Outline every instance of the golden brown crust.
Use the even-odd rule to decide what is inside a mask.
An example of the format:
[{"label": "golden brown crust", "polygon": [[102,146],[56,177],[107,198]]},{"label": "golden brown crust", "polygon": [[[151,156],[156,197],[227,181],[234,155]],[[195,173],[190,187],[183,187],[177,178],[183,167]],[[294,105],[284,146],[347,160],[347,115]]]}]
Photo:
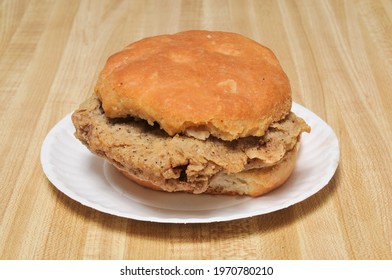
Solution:
[{"label": "golden brown crust", "polygon": [[281,119],[290,112],[291,104],[291,93],[288,79],[272,51],[254,41],[235,33],[202,31],[188,31],[170,35],[163,35],[144,39],[134,43],[109,58],[99,77],[95,90],[102,103],[106,115],[111,118],[124,117],[131,115],[147,120],[150,124],[157,122],[170,136],[179,133],[186,133],[195,129],[205,135],[209,133],[224,140],[231,140],[247,136],[262,136],[270,124]]}]

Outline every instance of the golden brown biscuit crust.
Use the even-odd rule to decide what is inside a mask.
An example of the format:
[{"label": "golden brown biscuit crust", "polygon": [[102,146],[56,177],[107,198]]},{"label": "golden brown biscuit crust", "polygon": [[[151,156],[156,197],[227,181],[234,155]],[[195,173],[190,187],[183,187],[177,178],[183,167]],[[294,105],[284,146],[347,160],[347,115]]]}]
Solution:
[{"label": "golden brown biscuit crust", "polygon": [[170,135],[195,131],[213,135],[224,140],[230,140],[248,136],[262,136],[270,124],[281,119],[290,112],[291,104],[291,92],[288,79],[272,51],[254,41],[236,33],[203,31],[187,31],[169,35],[163,35],[147,38],[136,42],[110,57],[100,75],[95,90],[102,103],[106,115],[111,118],[134,116],[147,120],[151,124],[156,122]]}]

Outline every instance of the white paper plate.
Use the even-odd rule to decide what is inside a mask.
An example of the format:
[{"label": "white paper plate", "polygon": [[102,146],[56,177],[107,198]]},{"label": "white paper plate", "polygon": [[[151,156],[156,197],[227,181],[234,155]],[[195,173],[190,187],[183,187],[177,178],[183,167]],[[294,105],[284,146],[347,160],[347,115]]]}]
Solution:
[{"label": "white paper plate", "polygon": [[306,120],[312,129],[311,133],[302,133],[301,146],[296,166],[291,176],[286,183],[279,188],[263,196],[257,198],[186,194],[182,193],[167,193],[150,190],[139,186],[127,179],[108,163],[93,154],[74,137],[74,129],[71,119],[71,113],[55,125],[44,140],[41,152],[41,162],[44,171],[50,181],[62,192],[71,198],[85,205],[100,211],[123,217],[146,221],[172,223],[201,223],[233,220],[268,213],[288,207],[305,199],[316,193],[326,185],[335,173],[339,159],[339,147],[337,137],[331,128],[315,114],[300,105],[293,103],[293,111]]}]

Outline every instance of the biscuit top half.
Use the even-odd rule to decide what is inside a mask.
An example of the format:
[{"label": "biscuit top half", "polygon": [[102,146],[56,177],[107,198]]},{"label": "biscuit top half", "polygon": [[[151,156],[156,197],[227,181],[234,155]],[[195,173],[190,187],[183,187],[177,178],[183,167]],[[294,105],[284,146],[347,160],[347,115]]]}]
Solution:
[{"label": "biscuit top half", "polygon": [[98,78],[95,91],[101,101],[106,116],[110,118],[122,118],[132,116],[146,120],[151,124],[158,123],[169,135],[184,134],[204,140],[211,135],[224,140],[231,140],[248,136],[262,136],[271,124],[284,118],[291,109],[291,91],[287,76],[272,51],[256,42],[241,35],[233,33],[192,30],[169,35],[162,35],[146,38],[131,44],[121,51],[110,56]]}]

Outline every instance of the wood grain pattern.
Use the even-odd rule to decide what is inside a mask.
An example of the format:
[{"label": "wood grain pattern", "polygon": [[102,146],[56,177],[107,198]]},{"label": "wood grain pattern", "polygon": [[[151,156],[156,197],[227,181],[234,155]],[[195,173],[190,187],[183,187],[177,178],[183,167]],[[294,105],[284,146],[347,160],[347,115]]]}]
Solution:
[{"label": "wood grain pattern", "polygon": [[[388,0],[272,1],[76,1],[7,1],[0,2],[0,259],[392,259],[392,156],[391,152],[392,132],[392,2]],[[98,73],[108,56],[131,42],[143,37],[164,33],[171,33],[188,29],[202,29],[234,31],[254,39],[274,50],[291,80],[294,100],[312,110],[332,126],[339,138],[341,151],[341,161],[336,174],[330,183],[316,195],[294,206],[269,214],[252,218],[220,223],[179,225],[142,222],[116,217],[87,208],[70,199],[53,187],[46,178],[41,167],[39,157],[42,142],[51,127],[80,104],[92,91]]]}]

